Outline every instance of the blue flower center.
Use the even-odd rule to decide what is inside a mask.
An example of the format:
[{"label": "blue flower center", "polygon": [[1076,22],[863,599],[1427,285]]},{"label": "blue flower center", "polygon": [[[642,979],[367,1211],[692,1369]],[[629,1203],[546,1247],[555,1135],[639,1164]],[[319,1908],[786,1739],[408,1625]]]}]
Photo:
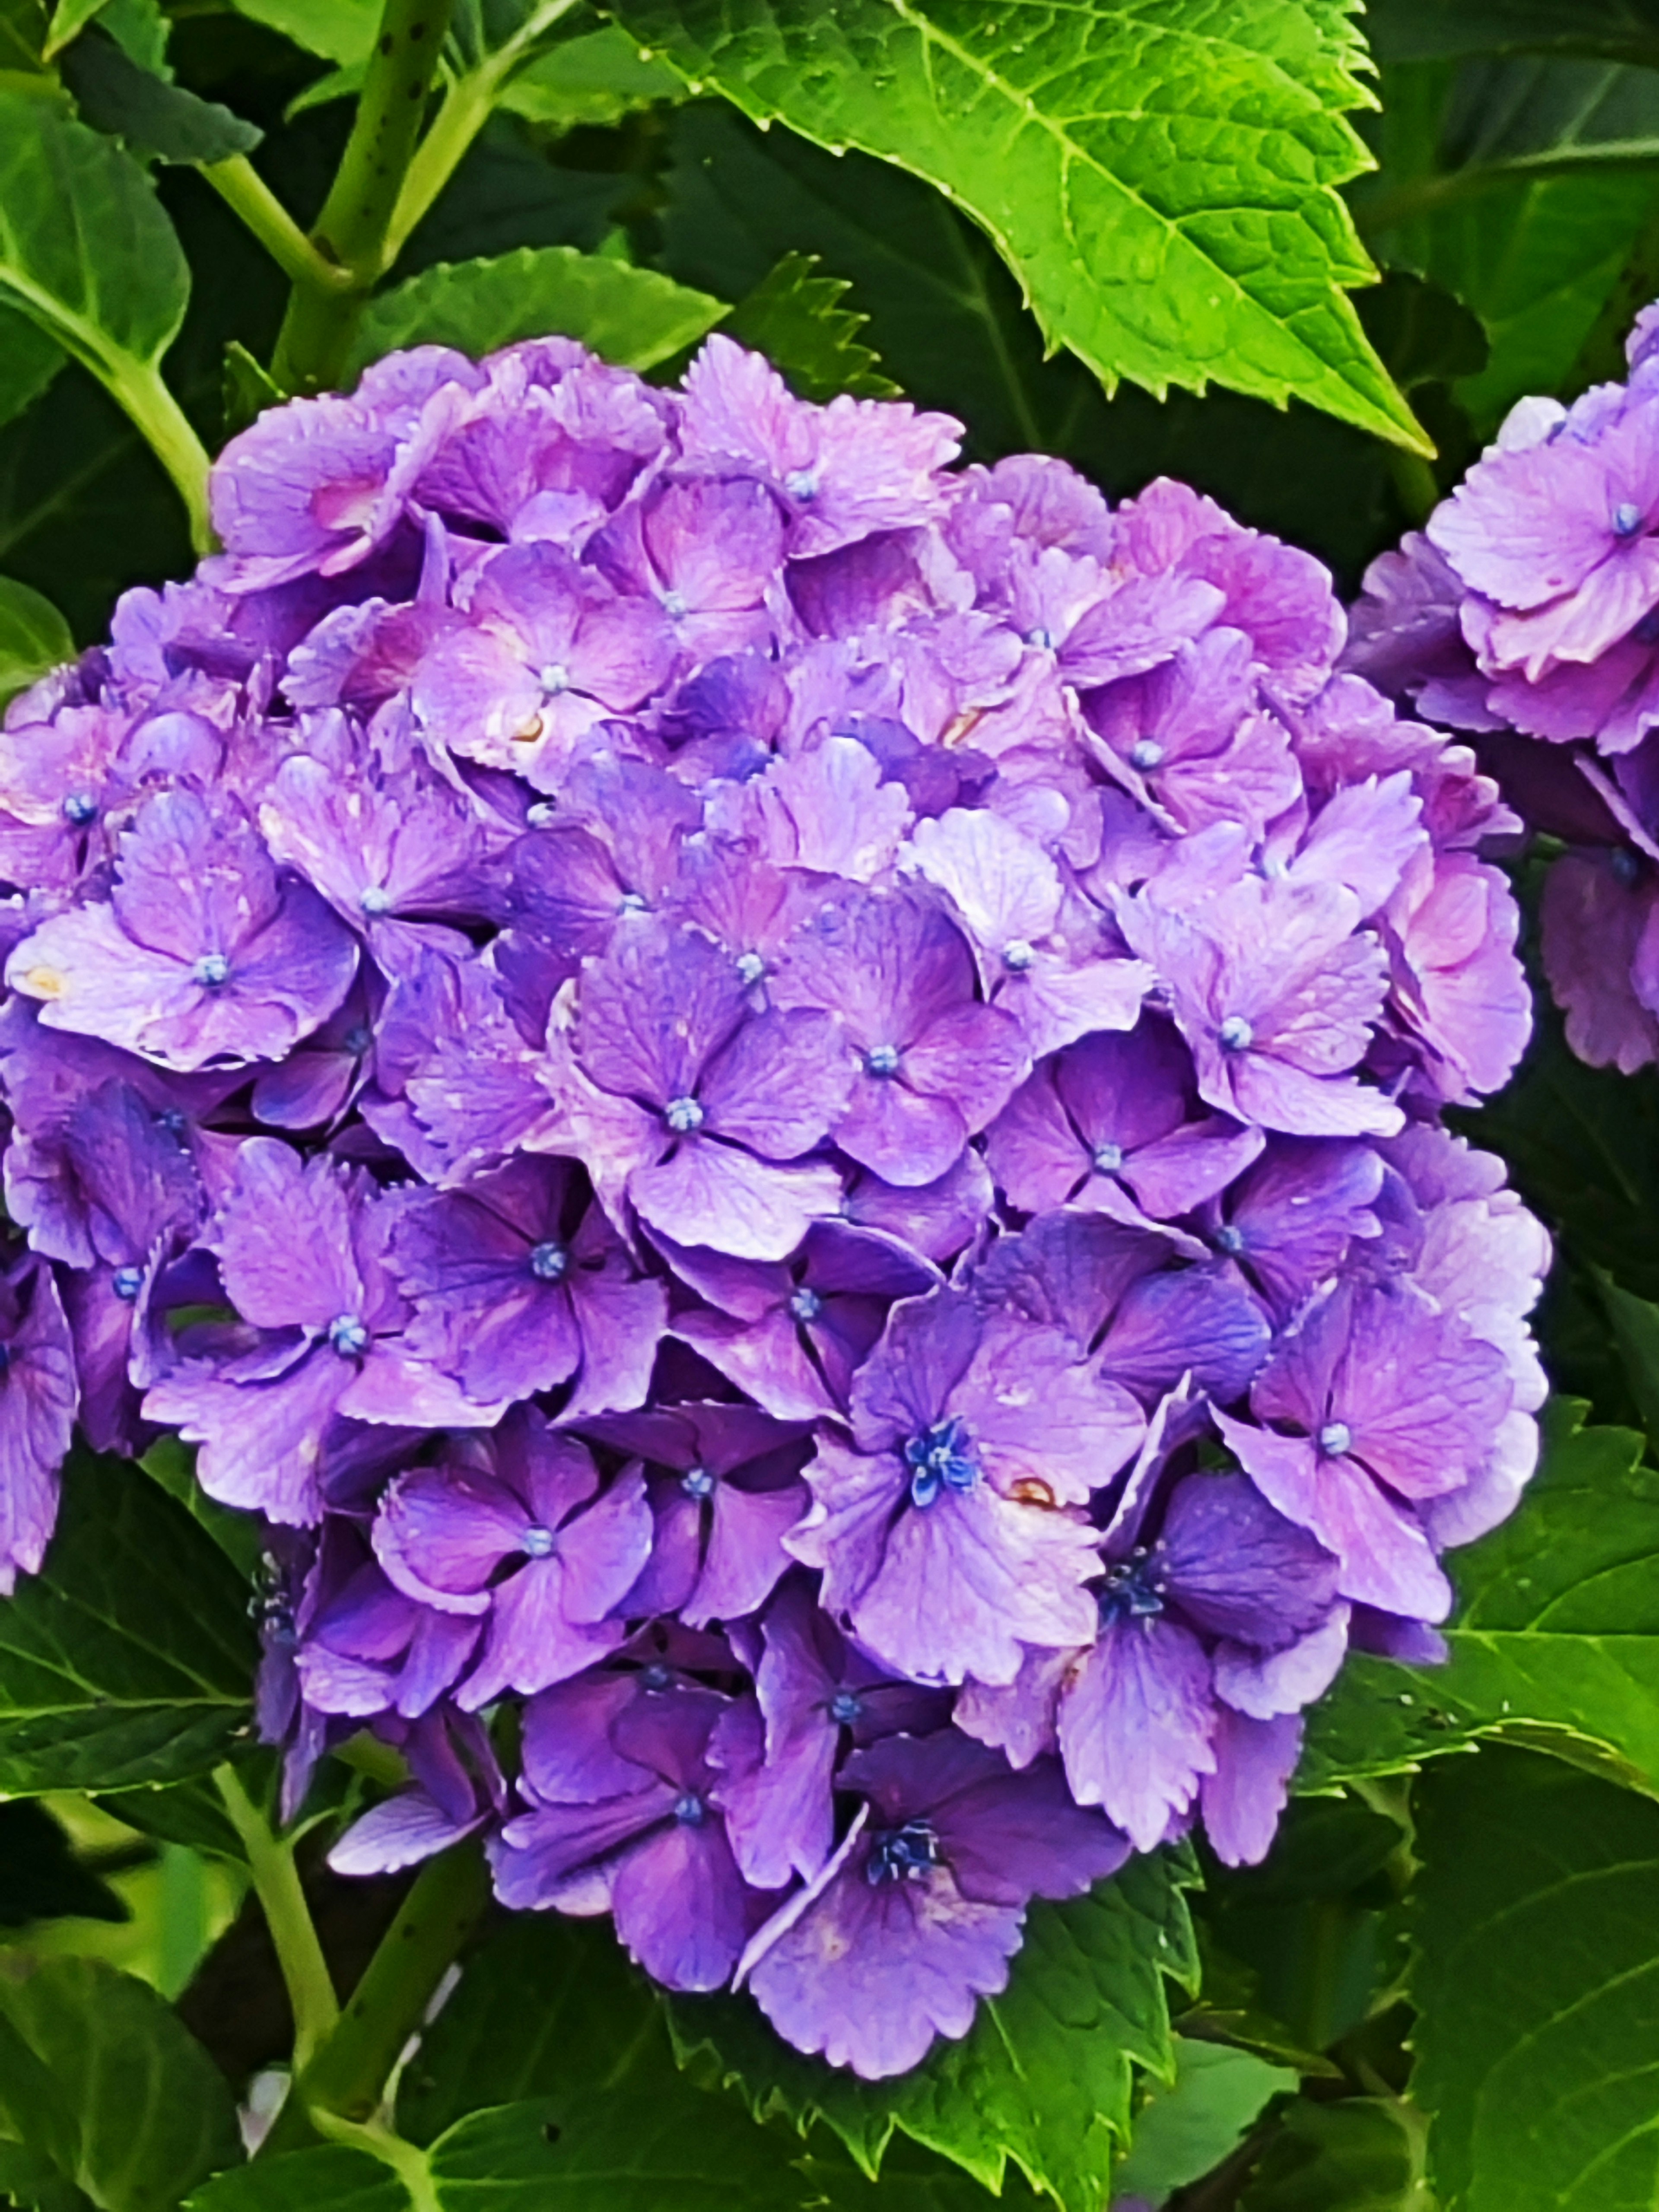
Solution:
[{"label": "blue flower center", "polygon": [[1321,1453],[1329,1456],[1340,1456],[1349,1452],[1352,1440],[1352,1432],[1348,1425],[1340,1420],[1327,1423],[1318,1432],[1317,1442]]},{"label": "blue flower center", "polygon": [[793,1318],[799,1324],[809,1324],[820,1316],[823,1304],[823,1297],[815,1289],[804,1285],[793,1291],[788,1301],[788,1310]]},{"label": "blue flower center", "polygon": [[1010,971],[1018,974],[1025,972],[1032,967],[1036,957],[1034,948],[1026,940],[1013,940],[1005,946],[1002,954],[1003,965]]},{"label": "blue flower center", "polygon": [[969,1449],[965,1425],[958,1417],[950,1417],[908,1440],[902,1447],[902,1457],[911,1474],[910,1493],[913,1504],[921,1509],[931,1506],[945,1488],[961,1494],[971,1489],[979,1474],[978,1466]]},{"label": "blue flower center", "polygon": [[1236,1257],[1244,1250],[1245,1241],[1243,1232],[1235,1225],[1228,1224],[1217,1230],[1213,1240],[1216,1248],[1224,1255]]},{"label": "blue flower center", "polygon": [[760,981],[765,974],[765,961],[759,953],[750,951],[738,956],[735,963],[740,981],[746,986],[751,986]]},{"label": "blue flower center", "polygon": [[1164,1598],[1160,1575],[1151,1548],[1138,1547],[1128,1558],[1110,1566],[1097,1595],[1103,1626],[1120,1620],[1152,1620],[1164,1612]]},{"label": "blue flower center", "polygon": [[90,793],[82,792],[68,794],[62,802],[62,812],[66,821],[73,827],[79,828],[89,826],[98,819],[100,809],[95,796]]},{"label": "blue flower center", "polygon": [[163,1109],[156,1117],[159,1124],[176,1138],[182,1138],[188,1130],[188,1119],[183,1109],[176,1107]]},{"label": "blue flower center", "polygon": [[1254,1039],[1253,1026],[1246,1018],[1236,1014],[1226,1017],[1220,1024],[1218,1033],[1219,1042],[1224,1050],[1231,1052],[1241,1052],[1249,1048]]},{"label": "blue flower center", "polygon": [[865,1710],[864,1700],[853,1691],[843,1689],[835,1692],[829,1703],[828,1710],[830,1717],[838,1726],[850,1726],[861,1717]]},{"label": "blue flower center", "polygon": [[817,471],[807,470],[791,471],[784,477],[784,489],[791,498],[804,503],[810,503],[816,499],[819,487]]},{"label": "blue flower center", "polygon": [[142,1269],[135,1267],[122,1267],[114,1271],[111,1279],[111,1286],[117,1297],[126,1303],[134,1303],[138,1297],[143,1286],[143,1276]]},{"label": "blue flower center", "polygon": [[1024,642],[1030,647],[1041,650],[1053,650],[1054,641],[1052,632],[1046,627],[1038,625],[1025,633]]},{"label": "blue flower center", "polygon": [[684,617],[688,611],[688,605],[684,594],[677,588],[671,587],[661,593],[659,602],[664,612],[672,619],[678,619]]},{"label": "blue flower center", "polygon": [[556,808],[553,801],[541,800],[532,804],[526,811],[526,821],[528,827],[538,830],[550,827],[556,817]]},{"label": "blue flower center", "polygon": [[1109,1141],[1097,1146],[1093,1151],[1092,1162],[1095,1171],[1103,1174],[1114,1174],[1121,1168],[1125,1156],[1122,1147],[1116,1143]]},{"label": "blue flower center", "polygon": [[544,1559],[551,1555],[555,1548],[556,1540],[554,1532],[544,1525],[532,1523],[520,1531],[520,1548],[526,1557],[536,1559]]},{"label": "blue flower center", "polygon": [[673,1808],[673,1817],[679,1824],[692,1827],[701,1826],[707,1819],[708,1809],[704,1800],[695,1792],[687,1792],[678,1800]]},{"label": "blue flower center", "polygon": [[879,1043],[871,1048],[866,1057],[866,1066],[869,1074],[878,1079],[889,1079],[896,1074],[900,1065],[900,1053],[897,1046],[889,1043]]},{"label": "blue flower center", "polygon": [[538,672],[538,680],[544,697],[550,699],[560,696],[569,688],[570,680],[568,670],[563,664],[553,664],[542,667]]},{"label": "blue flower center", "polygon": [[1633,502],[1621,501],[1615,507],[1612,518],[1614,532],[1621,538],[1631,538],[1641,528],[1644,515],[1640,507]]},{"label": "blue flower center", "polygon": [[714,1473],[705,1467],[699,1465],[685,1472],[681,1480],[681,1488],[687,1496],[697,1501],[705,1500],[712,1495],[716,1485],[716,1478]]},{"label": "blue flower center", "polygon": [[872,1887],[896,1881],[923,1881],[944,1862],[939,1838],[932,1822],[915,1818],[896,1828],[874,1832],[865,1877]]},{"label": "blue flower center", "polygon": [[3,1377],[9,1371],[13,1361],[13,1353],[11,1346],[3,1341],[0,1341],[0,1377]]},{"label": "blue flower center", "polygon": [[553,1241],[544,1241],[532,1248],[529,1256],[530,1271],[537,1280],[548,1284],[557,1284],[564,1276],[568,1267],[568,1254],[565,1247]]},{"label": "blue flower center", "polygon": [[1626,848],[1615,848],[1611,854],[1609,865],[1615,881],[1626,890],[1634,888],[1640,878],[1640,864],[1635,854]]},{"label": "blue flower center", "polygon": [[215,951],[204,955],[196,962],[192,969],[193,979],[204,988],[214,988],[221,987],[228,980],[230,971],[228,960],[222,953]]},{"label": "blue flower center", "polygon": [[359,902],[361,909],[365,915],[374,917],[383,915],[391,910],[392,903],[391,894],[382,886],[370,886],[362,891]]},{"label": "blue flower center", "polygon": [[669,1669],[659,1663],[653,1662],[642,1668],[639,1679],[643,1687],[648,1692],[661,1692],[670,1687],[671,1679]]},{"label": "blue flower center", "polygon": [[1135,741],[1129,750],[1128,757],[1130,763],[1137,770],[1146,772],[1155,769],[1162,763],[1165,757],[1165,748],[1155,739],[1143,738]]},{"label": "blue flower center", "polygon": [[368,1328],[359,1316],[347,1312],[337,1316],[328,1324],[326,1334],[329,1345],[342,1358],[349,1358],[361,1356],[367,1349],[370,1341]]},{"label": "blue flower center", "polygon": [[686,1096],[672,1100],[666,1106],[664,1117],[669,1130],[678,1136],[695,1132],[702,1126],[705,1118],[704,1110],[694,1097]]},{"label": "blue flower center", "polygon": [[619,917],[633,917],[647,913],[648,909],[648,902],[645,896],[636,891],[630,890],[623,893],[619,902],[617,911]]}]

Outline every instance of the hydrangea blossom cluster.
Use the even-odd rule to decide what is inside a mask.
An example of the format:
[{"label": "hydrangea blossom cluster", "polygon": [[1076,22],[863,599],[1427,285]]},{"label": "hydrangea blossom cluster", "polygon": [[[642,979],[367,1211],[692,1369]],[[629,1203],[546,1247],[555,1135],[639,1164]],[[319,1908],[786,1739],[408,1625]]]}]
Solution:
[{"label": "hydrangea blossom cluster", "polygon": [[906,2069],[1005,1984],[1031,1899],[1069,1897],[1200,1821],[1225,1861],[1266,1851],[1298,1751],[1302,1714],[1353,1649],[1427,1658],[1451,1599],[1440,1555],[1507,1514],[1532,1468],[1543,1383],[1524,1322],[1547,1257],[1539,1228],[1439,1115],[1503,1081],[1528,1032],[1510,896],[1481,848],[1516,825],[1471,755],[1334,667],[1346,630],[1324,570],[1169,482],[1117,509],[1054,460],[955,469],[959,426],[896,403],[799,403],[765,362],[715,336],[672,393],[552,339],[473,362],[432,348],[382,361],[355,393],[274,410],[228,447],[213,482],[221,552],[185,584],[123,599],[109,643],[14,704],[0,753],[8,998],[0,1023],[7,1206],[20,1233],[1,1286],[0,1550],[7,1577],[39,1567],[73,1419],[97,1448],[133,1453],[177,1431],[211,1498],[263,1516],[268,1552],[260,1713],[297,1802],[321,1751],[365,1726],[404,1753],[411,1781],[346,1833],[336,1865],[387,1869],[480,1831],[508,1906],[611,1915],[633,1957],[675,1990],[744,1985],[788,2040],[872,2078]]},{"label": "hydrangea blossom cluster", "polygon": [[1549,871],[1541,902],[1541,958],[1573,1050],[1588,1063],[1631,1073],[1659,1059],[1659,303],[1642,312],[1627,341],[1628,382],[1593,387],[1569,408],[1549,398],[1522,399],[1465,481],[1418,532],[1371,565],[1344,663],[1435,722],[1474,733],[1478,751],[1528,823],[1564,840],[1569,848]]}]

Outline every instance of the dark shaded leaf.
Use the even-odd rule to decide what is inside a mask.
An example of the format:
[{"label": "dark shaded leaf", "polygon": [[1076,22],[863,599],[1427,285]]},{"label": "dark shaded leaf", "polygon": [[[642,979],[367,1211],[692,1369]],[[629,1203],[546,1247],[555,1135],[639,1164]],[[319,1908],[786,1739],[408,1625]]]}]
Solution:
[{"label": "dark shaded leaf", "polygon": [[63,58],[63,72],[85,121],[136,149],[171,163],[213,163],[252,151],[264,134],[218,103],[208,101],[139,66],[111,39],[94,29],[76,41]]},{"label": "dark shaded leaf", "polygon": [[1417,2007],[1412,2096],[1430,2116],[1430,2176],[1443,2212],[1649,2212],[1659,2177],[1659,2140],[1654,2127],[1654,2021],[1659,2009],[1659,1805],[1526,1753],[1487,1747],[1475,1759],[1449,1762],[1425,1778],[1415,1794],[1419,1872],[1410,1911],[1415,1953],[1410,1984]]},{"label": "dark shaded leaf", "polygon": [[0,2039],[0,2101],[14,2136],[51,2160],[104,2212],[173,2212],[181,2197],[211,2170],[240,2159],[240,2148],[232,2098],[216,2068],[149,1984],[93,1960],[65,1958],[47,1961],[21,1983],[0,1979],[0,2009],[6,2032]]},{"label": "dark shaded leaf", "polygon": [[1420,2118],[1396,2100],[1359,2097],[1327,2105],[1300,2100],[1291,2106],[1239,2202],[1239,2212],[1435,2212],[1434,2202],[1423,2179],[1424,2130]]},{"label": "dark shaded leaf", "polygon": [[529,121],[560,129],[614,123],[625,114],[660,101],[685,98],[684,81],[659,61],[641,59],[635,42],[614,25],[561,40],[508,80],[500,104]]},{"label": "dark shaded leaf", "polygon": [[215,2174],[186,2199],[183,2212],[410,2212],[410,2197],[392,2169],[367,2153],[344,2145],[331,2145],[256,2160]]},{"label": "dark shaded leaf", "polygon": [[0,1608],[0,1789],[17,1794],[77,1787],[114,1789],[202,1773],[228,1756],[246,1729],[257,1645],[246,1611],[246,1585],[195,1521],[135,1466],[76,1451],[67,1465],[59,1524],[40,1576],[21,1581],[15,1595]]},{"label": "dark shaded leaf", "polygon": [[72,1844],[59,1823],[44,1806],[24,1800],[0,1803],[0,1928],[19,1928],[32,1921],[73,1915],[118,1923],[131,1917],[128,1906],[118,1895],[76,1858]]},{"label": "dark shaded leaf", "polygon": [[64,350],[44,330],[15,308],[0,306],[0,425],[20,415],[48,386],[65,362]]},{"label": "dark shaded leaf", "polygon": [[0,707],[58,665],[74,657],[73,641],[61,615],[45,597],[12,579],[0,576]]},{"label": "dark shaded leaf", "polygon": [[739,301],[722,325],[726,335],[767,356],[800,398],[823,403],[843,391],[861,396],[896,397],[899,387],[880,372],[878,354],[860,337],[869,317],[841,305],[850,287],[848,280],[822,274],[817,255],[786,253],[760,283]]},{"label": "dark shaded leaf", "polygon": [[1273,2066],[1248,2052],[1213,2044],[1176,2038],[1176,2080],[1167,2090],[1156,2090],[1135,2116],[1131,2148],[1114,2175],[1114,2193],[1161,2203],[1173,2191],[1199,2179],[1228,2155],[1273,2097],[1296,2089],[1298,2076],[1288,2069]]}]

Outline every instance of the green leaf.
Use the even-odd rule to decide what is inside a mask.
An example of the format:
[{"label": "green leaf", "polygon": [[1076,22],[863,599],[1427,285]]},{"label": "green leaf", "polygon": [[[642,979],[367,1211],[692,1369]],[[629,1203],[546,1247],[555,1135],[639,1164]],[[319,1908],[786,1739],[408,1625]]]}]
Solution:
[{"label": "green leaf", "polygon": [[1410,392],[1425,384],[1445,383],[1479,374],[1486,365],[1491,349],[1480,320],[1448,291],[1403,270],[1392,270],[1377,288],[1361,295],[1359,310],[1369,336],[1401,389]]},{"label": "green leaf", "polygon": [[340,2144],[261,2158],[216,2174],[186,2198],[183,2212],[410,2212],[410,2199],[403,2184],[387,2165],[363,2151]]},{"label": "green leaf", "polygon": [[55,667],[74,657],[74,642],[62,616],[40,593],[14,580],[0,576],[0,707]]},{"label": "green leaf", "polygon": [[231,436],[249,425],[266,407],[283,404],[287,396],[248,349],[235,340],[226,345],[222,383],[222,399],[226,433]]},{"label": "green leaf", "polygon": [[241,2155],[234,2103],[223,2077],[169,2008],[148,1984],[91,1959],[64,1958],[49,1960],[21,1983],[0,1978],[0,2013],[8,2033],[0,2041],[0,2099],[14,2136],[54,2162],[104,2212],[173,2212],[183,2195],[209,2172]]},{"label": "green leaf", "polygon": [[1621,1361],[1625,1376],[1638,1405],[1650,1446],[1659,1447],[1659,1307],[1624,1290],[1603,1270],[1594,1270],[1594,1278]]},{"label": "green leaf", "polygon": [[372,50],[380,19],[380,0],[234,0],[237,12],[278,33],[305,50],[343,67],[365,61]]},{"label": "green leaf", "polygon": [[1363,1657],[1350,1660],[1334,1689],[1310,1716],[1309,1746],[1297,1787],[1316,1790],[1346,1777],[1397,1771],[1486,1737],[1511,1737],[1602,1768],[1645,1790],[1659,1791],[1659,1475],[1640,1463],[1644,1440],[1620,1428],[1582,1428],[1583,1406],[1558,1399],[1545,1412],[1545,1458],[1517,1513],[1453,1561],[1461,1602],[1448,1635],[1452,1657],[1445,1668],[1410,1668]]},{"label": "green leaf", "polygon": [[26,78],[39,76],[46,88],[51,88],[51,79],[42,57],[48,30],[48,16],[41,0],[0,0],[0,71]]},{"label": "green leaf", "polygon": [[1490,53],[1560,53],[1636,60],[1659,60],[1659,22],[1643,0],[1367,0],[1365,26],[1373,51],[1382,63]]},{"label": "green leaf", "polygon": [[205,100],[136,64],[114,40],[94,30],[77,40],[64,58],[63,72],[84,120],[138,151],[173,164],[213,163],[252,152],[264,134],[219,103]]},{"label": "green leaf", "polygon": [[0,306],[0,425],[20,415],[49,385],[64,363],[64,352],[46,331],[16,309]]},{"label": "green leaf", "polygon": [[1281,2126],[1239,2201],[1239,2212],[1435,2212],[1434,2202],[1423,2179],[1424,2132],[1420,2119],[1396,2100],[1358,2098],[1325,2104],[1299,2100],[1289,2107]]},{"label": "green leaf", "polygon": [[818,256],[792,252],[784,255],[760,283],[740,300],[722,326],[726,336],[767,356],[799,397],[822,403],[843,392],[871,397],[896,397],[900,387],[880,372],[877,353],[860,338],[869,318],[840,304],[850,288],[848,280],[819,274]]},{"label": "green leaf", "polygon": [[20,1928],[34,1920],[74,1916],[119,1923],[130,1917],[129,1907],[118,1894],[76,1859],[73,1845],[61,1825],[44,1806],[24,1800],[0,1803],[0,1928]]},{"label": "green leaf", "polygon": [[635,43],[617,27],[609,25],[559,42],[510,79],[499,104],[531,122],[558,128],[613,124],[624,115],[660,101],[684,99],[686,92],[682,79],[659,62],[641,58]]},{"label": "green leaf", "polygon": [[67,1464],[59,1523],[40,1576],[25,1580],[0,1611],[0,1790],[22,1795],[63,1788],[118,1789],[202,1773],[228,1756],[246,1729],[258,1647],[246,1612],[247,1586],[192,1517],[133,1465],[76,1451]]},{"label": "green leaf", "polygon": [[646,369],[680,352],[711,328],[725,312],[725,304],[652,271],[564,246],[547,246],[467,263],[436,264],[372,301],[363,321],[350,374],[394,349],[424,343],[445,343],[477,356],[524,337],[556,332],[578,339],[605,359],[634,369]]},{"label": "green leaf", "polygon": [[1273,2097],[1297,2088],[1298,2077],[1292,2070],[1268,2064],[1249,2052],[1178,2037],[1176,2040],[1176,2075],[1172,2087],[1154,2093],[1135,2117],[1131,2149],[1113,2176],[1115,2195],[1139,2197],[1158,2204],[1174,2190],[1200,2178],[1227,2156]]},{"label": "green leaf", "polygon": [[1430,2175],[1443,2212],[1650,2212],[1659,2177],[1653,2086],[1654,2022],[1659,2009],[1659,1808],[1648,1800],[1522,1753],[1489,1749],[1426,1776],[1415,1794],[1419,1872],[1413,1898],[1413,2099],[1430,2116]]},{"label": "green leaf", "polygon": [[662,2008],[651,1985],[630,1966],[608,1922],[570,1920],[548,1913],[506,1917],[464,1961],[460,1983],[428,2029],[398,2083],[398,2124],[402,2133],[424,2144],[473,2109],[566,2090],[577,2098],[613,2098],[638,2104],[641,2081],[677,2083]]},{"label": "green leaf", "polygon": [[[92,1799],[98,1808],[143,1834],[246,1866],[246,1847],[226,1814],[217,1790],[204,1778],[137,1788]],[[250,1779],[247,1767],[258,1764],[252,1760],[242,1771],[245,1782]]]},{"label": "green leaf", "polygon": [[119,394],[154,369],[178,331],[188,298],[189,274],[176,235],[140,164],[100,135],[28,95],[0,88],[0,301],[22,312]]},{"label": "green leaf", "polygon": [[1170,385],[1203,391],[1211,380],[1279,404],[1293,395],[1417,451],[1427,442],[1367,343],[1346,290],[1374,275],[1336,188],[1366,167],[1366,155],[1343,112],[1370,101],[1355,72],[1366,59],[1347,0],[1244,0],[1219,12],[1210,0],[1086,1],[1061,11],[1018,0],[989,15],[977,0],[854,0],[827,10],[815,0],[762,0],[738,13],[721,0],[621,0],[616,11],[628,29],[697,83],[710,82],[757,121],[781,119],[823,145],[858,145],[939,185],[984,226],[1018,274],[1049,342],[1070,346],[1111,389],[1127,376],[1160,397]]},{"label": "green leaf", "polygon": [[42,53],[46,60],[52,61],[81,33],[95,17],[106,3],[106,0],[58,0],[52,13]]},{"label": "green leaf", "polygon": [[1006,1992],[981,2003],[973,2028],[962,2041],[939,2044],[919,2069],[890,2082],[865,2083],[787,2049],[745,2000],[726,1997],[671,1999],[670,2025],[684,2063],[741,2090],[758,2116],[784,2115],[804,2132],[818,2117],[841,2137],[865,2172],[874,2176],[896,2129],[957,2163],[994,2191],[1009,2161],[1068,2212],[1096,2212],[1109,2184],[1112,2160],[1128,2136],[1136,2068],[1169,2082],[1176,2059],[1167,2012],[1165,1977],[1194,1985],[1197,1969],[1183,1890],[1194,1876],[1180,1853],[1133,1858],[1117,1877],[1066,1905],[1034,1904]]}]

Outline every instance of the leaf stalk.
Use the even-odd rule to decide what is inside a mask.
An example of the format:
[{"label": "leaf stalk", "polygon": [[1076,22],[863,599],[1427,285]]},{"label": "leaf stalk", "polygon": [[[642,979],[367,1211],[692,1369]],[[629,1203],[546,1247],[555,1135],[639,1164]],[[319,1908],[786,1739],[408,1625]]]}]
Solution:
[{"label": "leaf stalk", "polygon": [[340,2016],[338,2002],[301,1882],[291,1844],[276,1836],[228,1763],[214,1771],[215,1784],[246,1853],[254,1888],[262,1905],[295,2016],[296,2072],[301,2072],[335,2028]]}]

